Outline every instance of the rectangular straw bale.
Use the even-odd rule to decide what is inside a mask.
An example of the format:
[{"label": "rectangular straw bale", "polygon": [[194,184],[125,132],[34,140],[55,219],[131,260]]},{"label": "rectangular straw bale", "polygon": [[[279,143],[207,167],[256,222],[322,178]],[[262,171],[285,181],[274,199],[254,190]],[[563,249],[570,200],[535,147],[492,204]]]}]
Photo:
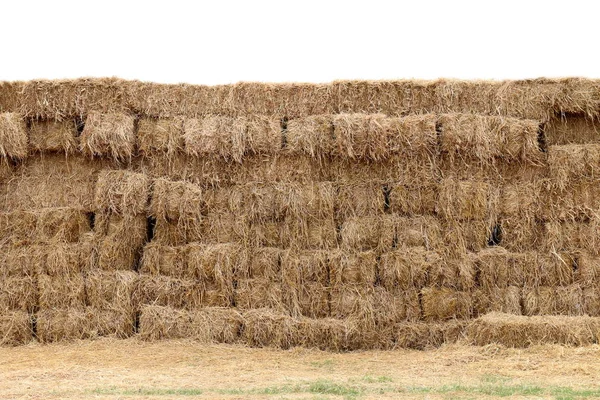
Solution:
[{"label": "rectangular straw bale", "polygon": [[317,159],[327,158],[333,154],[336,147],[333,120],[333,116],[329,115],[315,115],[291,120],[287,124],[287,129],[285,133],[285,147],[286,151],[292,154],[302,154]]},{"label": "rectangular straw bale", "polygon": [[416,320],[420,318],[420,310],[418,292],[414,290],[399,292],[386,290],[380,287],[368,287],[357,285],[344,285],[331,291],[331,316],[335,318],[348,318],[356,320],[367,329],[373,329],[377,326],[385,327],[403,320]]},{"label": "rectangular straw bale", "polygon": [[44,309],[63,308],[80,309],[86,306],[86,300],[85,283],[83,274],[74,274],[58,276],[52,276],[41,274],[37,276],[37,287],[39,294],[39,308]]},{"label": "rectangular straw bale", "polygon": [[574,278],[574,282],[579,284],[583,287],[593,287],[598,282],[600,282],[600,257],[592,255],[584,251],[576,253],[573,260]]},{"label": "rectangular straw bale", "polygon": [[285,349],[295,346],[299,342],[298,325],[298,320],[289,316],[270,309],[262,309],[250,310],[243,313],[243,317],[244,323],[241,337],[246,345],[254,347],[275,347]]},{"label": "rectangular straw bale", "polygon": [[228,161],[232,160],[236,162],[240,163],[246,151],[247,141],[247,119],[240,117],[234,118],[222,116],[208,116],[200,119],[192,118],[185,118],[183,126],[184,133],[185,151],[187,155],[197,157],[211,157]]},{"label": "rectangular straw bale", "polygon": [[583,315],[585,311],[583,293],[581,286],[576,284],[565,286],[556,286],[556,314],[561,315]]},{"label": "rectangular straw bale", "polygon": [[276,247],[255,247],[248,250],[248,262],[236,269],[235,273],[237,278],[245,279],[254,278],[263,278],[275,282],[281,282],[281,260],[285,251]]},{"label": "rectangular straw bale", "polygon": [[149,243],[144,246],[139,272],[155,276],[160,275],[164,275],[179,278],[192,278],[196,276],[187,267],[186,248],[183,246],[169,246],[157,243]]},{"label": "rectangular straw bale", "polygon": [[123,113],[107,113],[103,114],[92,110],[87,116],[83,130],[80,137],[80,150],[86,155],[90,157],[104,157],[112,159],[116,161],[126,161],[131,159],[135,152],[137,139],[134,130],[134,117]]},{"label": "rectangular straw bale", "polygon": [[12,276],[10,277],[5,277],[0,280],[0,310],[8,310],[30,312],[38,305],[38,291],[36,285],[36,279],[32,276]]},{"label": "rectangular straw bale", "polygon": [[543,286],[533,288],[524,288],[522,291],[522,305],[523,314],[528,316],[537,315],[553,315],[558,313],[556,287]]},{"label": "rectangular straw bale", "polygon": [[548,147],[548,163],[551,180],[559,189],[563,190],[567,188],[573,180],[578,179],[595,180],[599,177],[597,171],[600,167],[600,144],[587,143],[585,144],[553,145]]},{"label": "rectangular straw bale", "polygon": [[472,294],[468,292],[463,292],[454,290],[447,288],[425,288],[421,290],[421,300],[423,315],[426,320],[431,321],[436,321],[452,319],[467,319],[471,317],[473,313],[473,307]]},{"label": "rectangular straw bale", "polygon": [[180,219],[175,221],[171,221],[164,219],[157,219],[154,228],[154,236],[152,241],[170,246],[177,246],[184,245],[188,243],[202,241],[204,237],[205,222],[200,219],[192,219],[188,220]]},{"label": "rectangular straw bale", "polygon": [[301,218],[287,218],[282,227],[280,234],[281,244],[288,247],[303,249],[330,249],[338,247],[338,235],[337,226],[333,218],[321,219],[305,220]]},{"label": "rectangular straw bale", "polygon": [[0,346],[14,346],[27,344],[33,340],[33,333],[30,314],[22,311],[3,311],[0,315]]},{"label": "rectangular straw bale", "polygon": [[560,118],[556,117],[549,120],[545,127],[544,132],[548,145],[558,145],[581,144],[585,145],[600,142],[600,128],[596,120],[582,113],[570,114],[563,114]]},{"label": "rectangular straw bale", "polygon": [[204,298],[205,292],[201,283],[195,280],[186,280],[162,276],[153,276],[144,274],[140,274],[133,290],[132,297],[133,304],[138,305],[156,305],[167,306],[177,308],[195,309],[204,305]]},{"label": "rectangular straw bale", "polygon": [[379,270],[379,275],[382,286],[391,291],[399,289],[401,290],[420,289],[426,285],[431,264],[435,262],[442,262],[441,257],[435,252],[426,250],[424,247],[402,247],[396,250],[382,254]]},{"label": "rectangular straw bale", "polygon": [[576,262],[575,254],[567,252],[550,252],[548,253],[540,253],[538,256],[539,270],[540,280],[539,281],[542,286],[558,286],[569,285],[574,283]]},{"label": "rectangular straw bale", "polygon": [[83,309],[57,309],[41,310],[36,314],[37,328],[37,338],[43,343],[89,339],[107,336],[118,338],[125,338],[133,335],[134,321],[130,313],[126,313],[112,310],[100,310],[90,307]]},{"label": "rectangular straw bale", "polygon": [[299,285],[286,280],[284,280],[281,286],[282,290],[282,299],[286,309],[294,317],[298,317],[303,316],[311,318],[323,318],[329,316],[329,287],[320,282],[310,281],[306,281]]},{"label": "rectangular straw bale", "polygon": [[247,225],[248,229],[248,239],[250,247],[278,247],[285,248],[290,246],[289,240],[292,236],[289,225],[285,222],[267,221],[261,222],[250,223]]},{"label": "rectangular straw bale", "polygon": [[186,245],[185,252],[185,264],[189,271],[189,275],[194,276],[207,288],[215,288],[227,296],[232,296],[233,290],[233,280],[236,270],[243,270],[247,268],[248,260],[248,255],[245,249],[241,246],[234,243],[230,243],[211,245],[194,244]]},{"label": "rectangular straw bale", "polygon": [[550,251],[578,251],[583,250],[588,252],[593,255],[598,255],[600,250],[597,233],[599,228],[598,220],[593,219],[586,222],[559,222],[553,221],[544,223],[544,239],[542,247]]},{"label": "rectangular straw bale", "polygon": [[389,330],[380,329],[376,331],[371,329],[364,329],[355,321],[343,320],[331,318],[322,318],[318,319],[306,318],[300,318],[296,323],[297,340],[294,341],[296,345],[328,351],[349,351],[361,349],[388,349],[392,347],[392,336]]},{"label": "rectangular straw bale", "polygon": [[142,308],[140,318],[140,335],[142,339],[152,341],[166,339],[190,339],[202,343],[234,343],[238,341],[243,321],[241,316],[236,310],[221,308],[206,308],[194,311],[180,310],[169,307],[150,305]]},{"label": "rectangular straw bale", "polygon": [[35,151],[40,152],[58,152],[68,154],[74,153],[78,147],[78,142],[77,138],[78,134],[75,119],[69,119],[61,121],[51,120],[31,120],[29,135],[29,140],[31,148]]},{"label": "rectangular straw bale", "polygon": [[494,219],[498,211],[499,190],[487,182],[481,181],[458,180],[453,178],[448,178],[441,181],[438,200],[436,206],[436,213],[447,220],[475,220]]},{"label": "rectangular straw bale", "polygon": [[487,288],[478,289],[473,292],[474,312],[475,315],[484,315],[491,312],[500,312],[517,315],[521,315],[521,290],[518,286],[494,287],[492,286]]},{"label": "rectangular straw bale", "polygon": [[103,163],[90,161],[80,156],[44,153],[31,156],[25,164],[20,165],[0,187],[0,195],[3,200],[0,205],[0,210],[8,211],[60,207],[69,207],[90,212],[94,209],[94,197],[97,172],[103,167]]},{"label": "rectangular straw bale", "polygon": [[410,216],[434,214],[439,196],[437,185],[417,185],[393,184],[389,186],[389,202],[388,207],[390,212]]},{"label": "rectangular straw bale", "polygon": [[582,297],[583,301],[582,308],[583,314],[596,317],[600,315],[600,291],[595,287],[582,287]]},{"label": "rectangular straw bale", "polygon": [[164,157],[171,160],[175,155],[183,152],[184,145],[183,136],[183,117],[163,118],[151,118],[145,117],[139,119],[137,135],[140,154],[146,157]]},{"label": "rectangular straw bale", "polygon": [[596,217],[598,208],[600,210],[600,190],[596,182],[589,182],[578,180],[573,180],[566,189],[562,190],[555,187],[551,187],[544,193],[543,204],[542,216],[545,220],[576,221],[580,221]]},{"label": "rectangular straw bale", "polygon": [[[231,242],[246,243],[249,239],[249,225],[247,219],[243,217],[239,217],[231,213],[210,213],[202,219],[202,227],[201,240],[206,243],[224,243]],[[192,233],[196,230],[192,228]],[[195,233],[191,237],[195,237]]]},{"label": "rectangular straw bale", "polygon": [[441,322],[401,322],[394,327],[394,336],[397,348],[413,349],[418,350],[426,350],[440,347],[445,344],[452,344],[462,339],[464,335],[464,330],[468,321],[454,320]]},{"label": "rectangular straw bale", "polygon": [[133,313],[132,295],[138,274],[132,271],[91,271],[85,275],[85,288],[86,302],[88,305],[99,309]]},{"label": "rectangular straw bale", "polygon": [[535,285],[539,283],[539,279],[538,258],[536,253],[532,252],[517,253],[508,251],[502,247],[491,247],[480,251],[475,255],[475,259],[480,285],[484,290],[488,291],[495,287],[505,289],[510,286]]},{"label": "rectangular straw bale", "polygon": [[490,344],[498,344],[509,347],[522,348],[537,345],[546,345],[555,344],[571,346],[582,346],[597,343],[600,321],[596,318],[584,316],[519,316],[497,313],[491,313],[475,320],[470,323],[466,332],[468,340],[476,345],[482,346]]},{"label": "rectangular straw bale", "polygon": [[387,137],[385,115],[381,114],[341,114],[333,116],[333,134],[335,138],[335,145],[333,155],[338,157],[361,160],[371,160],[376,161],[387,158],[390,150]]},{"label": "rectangular straw bale", "polygon": [[445,287],[457,290],[468,291],[472,289],[476,284],[476,267],[471,253],[466,255],[442,258],[439,254],[432,254],[430,259],[429,268],[427,276],[427,285],[435,287]]},{"label": "rectangular straw bale", "polygon": [[335,209],[336,219],[342,221],[349,218],[357,217],[374,216],[383,214],[386,208],[385,185],[374,182],[369,183],[349,184],[341,184],[337,185],[337,192],[335,204]]},{"label": "rectangular straw bale", "polygon": [[248,278],[238,279],[234,294],[235,305],[238,309],[243,310],[264,308],[268,308],[276,310],[280,312],[286,312],[287,309],[284,303],[281,283],[262,277],[256,278]]},{"label": "rectangular straw bale", "polygon": [[146,219],[144,215],[119,217],[114,215],[104,215],[98,214],[96,221],[97,250],[98,256],[98,268],[105,270],[134,270],[142,254],[142,250],[146,239]]},{"label": "rectangular straw bale", "polygon": [[197,224],[202,215],[206,214],[206,204],[202,190],[199,186],[183,181],[172,181],[161,178],[153,180],[153,185],[152,200],[150,206],[150,210],[153,216],[173,222]]},{"label": "rectangular straw bale", "polygon": [[102,211],[122,215],[132,215],[145,214],[147,210],[149,193],[150,180],[146,175],[125,170],[102,170],[98,177],[94,202],[97,211]]},{"label": "rectangular straw bale", "polygon": [[440,116],[439,122],[441,127],[441,147],[442,155],[451,166],[472,163],[483,166],[489,166],[494,165],[497,159],[533,164],[537,163],[542,157],[542,153],[539,148],[538,141],[539,122],[534,120],[525,120],[514,118],[474,115],[476,114],[447,114]]},{"label": "rectangular straw bale", "polygon": [[242,182],[293,182],[308,183],[320,181],[328,181],[330,172],[328,169],[329,163],[325,160],[320,160],[317,162],[308,156],[300,155],[295,155],[280,154],[270,157],[250,157],[245,159],[243,164],[227,164],[224,169],[223,163],[218,164],[214,164],[214,168],[204,172],[203,181],[214,185],[235,184]]},{"label": "rectangular straw bale", "polygon": [[281,122],[279,118],[269,116],[253,115],[247,119],[247,137],[246,148],[247,152],[253,155],[274,155],[280,152],[282,147],[282,133]]},{"label": "rectangular straw bale", "polygon": [[476,252],[486,247],[493,228],[487,221],[474,220],[472,221],[447,221],[444,225],[444,241],[445,245],[444,252],[453,257],[461,257],[468,252]]},{"label": "rectangular straw bale", "polygon": [[534,219],[523,219],[519,217],[505,217],[500,220],[501,238],[501,245],[510,251],[515,252],[525,252],[537,250],[543,247],[545,242],[544,225],[543,223]]},{"label": "rectangular straw bale", "polygon": [[307,282],[318,282],[324,285],[328,285],[329,267],[329,252],[320,250],[305,250],[303,251],[289,250],[282,254],[281,264],[282,279],[288,286],[293,287],[300,286]]},{"label": "rectangular straw bale", "polygon": [[35,273],[48,275],[57,277],[58,276],[81,273],[95,267],[95,256],[94,245],[90,237],[76,243],[60,243],[39,245],[26,247],[21,250],[28,254]]},{"label": "rectangular straw bale", "polygon": [[25,122],[19,114],[15,113],[0,113],[0,157],[4,158],[3,163],[5,163],[7,158],[16,160],[26,158],[28,154],[28,143],[27,128]]},{"label": "rectangular straw bale", "polygon": [[372,216],[374,217],[363,217],[351,218],[345,221],[341,228],[341,236],[342,244],[344,248],[359,250],[367,250],[381,248],[391,248],[393,244],[395,235],[395,229],[391,229],[387,232],[387,237],[391,238],[388,243],[382,243],[382,234],[383,224],[382,217]]},{"label": "rectangular straw bale", "polygon": [[90,225],[86,214],[75,209],[67,208],[47,208],[28,211],[17,211],[0,213],[0,243],[16,245],[25,245],[38,243],[61,242],[65,243],[78,241],[82,235],[90,230]]},{"label": "rectangular straw bale", "polygon": [[44,257],[43,246],[29,246],[15,247],[7,245],[0,247],[0,277],[10,277],[31,276],[35,276],[38,265],[42,264]]},{"label": "rectangular straw bale", "polygon": [[378,265],[378,255],[375,251],[353,252],[349,252],[338,250],[329,253],[329,278],[331,286],[335,287],[346,284],[353,284],[374,285],[377,279]]},{"label": "rectangular straw bale", "polygon": [[546,183],[544,179],[537,179],[532,181],[509,183],[501,186],[500,191],[499,211],[503,217],[510,218],[532,220],[541,215],[544,200],[545,188]]}]

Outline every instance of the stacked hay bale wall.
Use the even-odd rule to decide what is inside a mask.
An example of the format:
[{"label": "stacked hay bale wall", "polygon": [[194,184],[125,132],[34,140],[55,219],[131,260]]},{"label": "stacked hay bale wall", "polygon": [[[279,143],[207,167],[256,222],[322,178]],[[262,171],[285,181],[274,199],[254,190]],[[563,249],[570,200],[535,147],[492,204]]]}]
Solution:
[{"label": "stacked hay bale wall", "polygon": [[[547,315],[561,342],[578,343],[564,318],[573,318],[573,327],[595,327],[600,316],[597,175],[600,159],[595,125],[600,109],[600,83],[572,79],[511,82],[339,82],[323,85],[279,85],[245,84],[215,87],[158,85],[114,80],[2,83],[0,92],[0,339],[4,345],[98,337],[189,338],[209,342],[239,342],[254,346],[307,346],[333,350],[404,347],[424,348],[466,338],[475,342],[502,341],[514,346],[540,342],[539,333],[517,339],[520,325],[542,330]],[[581,342],[598,341],[596,330]],[[498,334],[498,326],[506,326],[507,337]]]}]

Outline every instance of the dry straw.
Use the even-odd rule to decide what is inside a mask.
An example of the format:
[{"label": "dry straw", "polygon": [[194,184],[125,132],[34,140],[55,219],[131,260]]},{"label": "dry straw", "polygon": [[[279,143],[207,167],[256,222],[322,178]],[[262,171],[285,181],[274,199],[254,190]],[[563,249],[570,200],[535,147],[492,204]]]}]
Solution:
[{"label": "dry straw", "polygon": [[76,121],[73,119],[63,121],[45,120],[32,120],[30,125],[29,134],[29,143],[32,150],[39,152],[55,152],[69,154],[76,152],[78,145],[78,135]]},{"label": "dry straw", "polygon": [[0,346],[4,346],[8,345],[13,346],[27,344],[33,340],[33,333],[31,317],[29,313],[20,311],[3,311],[0,315]]},{"label": "dry straw", "polygon": [[80,138],[80,150],[85,154],[91,157],[99,156],[108,158],[118,161],[127,161],[131,159],[136,149],[136,138],[134,130],[134,117],[126,114],[118,113],[112,113],[104,114],[93,111],[88,114],[86,120],[85,125]]},{"label": "dry straw", "polygon": [[0,113],[0,157],[2,157],[2,163],[6,163],[8,159],[12,159],[17,160],[25,158],[28,154],[28,139],[25,122],[17,113]]},{"label": "dry straw", "polygon": [[94,201],[97,212],[106,212],[121,215],[131,215],[146,214],[149,192],[149,180],[146,175],[125,170],[106,170],[99,173]]}]

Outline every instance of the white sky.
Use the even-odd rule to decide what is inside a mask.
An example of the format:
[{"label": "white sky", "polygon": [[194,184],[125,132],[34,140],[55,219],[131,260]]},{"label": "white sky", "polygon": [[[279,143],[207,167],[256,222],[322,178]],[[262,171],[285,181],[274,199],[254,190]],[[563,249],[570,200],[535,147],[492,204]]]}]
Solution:
[{"label": "white sky", "polygon": [[478,1],[362,1],[258,1],[189,1],[171,0],[162,3],[147,1],[15,1],[2,3],[0,25],[0,80],[25,80],[39,78],[64,78],[114,76],[123,78],[172,83],[182,82],[208,84],[254,81],[280,82],[285,81],[326,82],[337,79],[461,78],[468,79],[508,79],[574,76],[600,78],[600,30],[598,1],[530,1],[526,0]]}]

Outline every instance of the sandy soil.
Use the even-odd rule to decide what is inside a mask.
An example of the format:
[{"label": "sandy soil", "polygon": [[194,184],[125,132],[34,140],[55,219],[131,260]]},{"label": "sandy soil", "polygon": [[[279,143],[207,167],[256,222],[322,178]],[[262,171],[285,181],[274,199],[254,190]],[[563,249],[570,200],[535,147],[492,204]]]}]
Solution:
[{"label": "sandy soil", "polygon": [[67,344],[47,345],[36,344],[15,348],[0,348],[0,398],[52,398],[136,399],[149,398],[169,399],[182,398],[319,398],[492,398],[509,395],[515,398],[580,398],[588,396],[600,396],[600,346],[569,348],[558,346],[543,346],[522,350],[492,346],[480,347],[452,346],[424,352],[403,350],[361,352],[337,354],[305,349],[288,350],[256,349],[226,345],[204,345],[188,342],[174,341],[147,343],[132,339],[123,341],[105,340]]}]

